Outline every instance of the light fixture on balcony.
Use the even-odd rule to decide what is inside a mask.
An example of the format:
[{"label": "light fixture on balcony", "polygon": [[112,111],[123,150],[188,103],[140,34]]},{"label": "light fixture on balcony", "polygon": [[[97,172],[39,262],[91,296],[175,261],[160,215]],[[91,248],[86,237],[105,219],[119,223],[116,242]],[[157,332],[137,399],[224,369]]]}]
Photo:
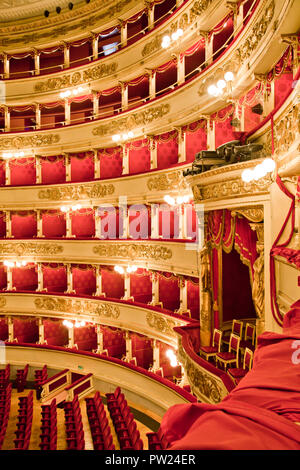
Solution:
[{"label": "light fixture on balcony", "polygon": [[252,169],[247,169],[243,171],[241,176],[243,181],[247,183],[252,182],[250,181],[256,180],[256,181],[264,177],[269,173],[273,172],[275,168],[275,162],[274,160],[270,158],[266,158],[263,162],[257,165]]},{"label": "light fixture on balcony", "polygon": [[25,156],[25,155],[24,151],[20,151],[13,153],[11,152],[3,153],[2,156],[3,159],[18,158],[21,158]]},{"label": "light fixture on balcony", "polygon": [[76,96],[84,91],[84,88],[80,86],[76,88],[75,87],[72,91],[70,90],[66,90],[65,92],[61,92],[60,95],[61,98],[66,98],[72,95]]},{"label": "light fixture on balcony", "polygon": [[116,134],[112,136],[112,140],[115,142],[121,141],[125,141],[129,139],[134,137],[134,133],[131,131],[127,132],[129,133],[125,133],[121,135],[120,134]]},{"label": "light fixture on balcony", "polygon": [[179,27],[176,31],[171,34],[171,37],[168,35],[163,36],[162,40],[161,47],[165,49],[169,47],[171,44],[171,42],[176,42],[179,38],[183,36],[183,30],[180,28]]},{"label": "light fixture on balcony", "polygon": [[178,196],[175,198],[169,195],[165,195],[164,197],[164,201],[168,204],[172,206],[176,205],[180,205],[189,202],[190,198],[188,195],[180,196]]},{"label": "light fixture on balcony", "polygon": [[173,350],[169,349],[166,352],[166,356],[167,356],[170,362],[171,367],[175,367],[179,365],[178,364],[177,358]]},{"label": "light fixture on balcony", "polygon": [[114,269],[115,271],[120,274],[124,274],[125,272],[124,268],[122,266],[116,265],[115,264]]},{"label": "light fixture on balcony", "polygon": [[[125,272],[125,268],[119,265],[115,265],[114,268],[114,270],[120,274],[124,274]],[[134,265],[133,265],[126,267],[126,272],[128,273],[132,273],[137,271],[138,268]]]},{"label": "light fixture on balcony", "polygon": [[207,89],[208,94],[212,96],[217,97],[224,94],[233,92],[232,91],[232,82],[234,78],[234,76],[232,72],[229,71],[225,73],[224,78],[220,78],[217,82],[216,84],[211,84]]},{"label": "light fixture on balcony", "polygon": [[126,272],[128,273],[132,273],[137,271],[138,268],[137,267],[133,265],[134,266],[129,266],[126,268]]},{"label": "light fixture on balcony", "polygon": [[60,208],[61,212],[67,213],[68,212],[80,210],[82,208],[81,204],[77,204],[70,207],[71,206],[61,206]]},{"label": "light fixture on balcony", "polygon": [[27,265],[27,262],[23,260],[24,261],[12,261],[4,260],[3,264],[4,266],[13,268],[14,267],[23,267]]}]

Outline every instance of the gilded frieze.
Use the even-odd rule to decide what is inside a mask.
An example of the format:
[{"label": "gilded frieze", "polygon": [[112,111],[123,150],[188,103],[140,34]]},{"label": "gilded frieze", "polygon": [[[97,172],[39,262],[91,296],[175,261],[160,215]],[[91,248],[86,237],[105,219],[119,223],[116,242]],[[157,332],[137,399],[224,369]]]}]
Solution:
[{"label": "gilded frieze", "polygon": [[173,329],[176,325],[176,323],[172,320],[164,318],[162,316],[152,312],[148,312],[146,318],[148,325],[152,328],[163,334],[167,334],[171,336],[176,336],[176,335]]},{"label": "gilded frieze", "polygon": [[149,124],[153,121],[162,117],[170,112],[170,104],[162,104],[145,110],[130,114],[131,115],[123,118],[111,120],[106,124],[97,127],[92,130],[93,135],[102,136],[111,135],[124,132],[127,132],[134,129],[139,126],[143,126]]},{"label": "gilded frieze", "polygon": [[118,306],[107,303],[91,301],[87,300],[78,300],[59,298],[43,297],[39,297],[34,300],[35,307],[40,310],[55,311],[67,313],[82,314],[89,314],[96,315],[102,317],[116,319],[120,316],[120,310]]},{"label": "gilded frieze", "polygon": [[9,243],[5,242],[0,245],[0,255],[16,255],[21,256],[44,255],[55,255],[63,252],[63,246],[55,243],[36,243],[32,242],[16,243]]},{"label": "gilded frieze", "polygon": [[6,304],[6,299],[4,297],[0,296],[0,308],[3,308]]},{"label": "gilded frieze", "polygon": [[[285,114],[280,120],[276,121],[274,126],[273,133],[274,149],[276,156],[287,152],[294,143],[299,139],[300,133],[300,105],[296,104],[289,108]],[[267,141],[266,146],[271,150],[271,141],[272,139],[271,132],[269,132],[267,137]]]},{"label": "gilded frieze", "polygon": [[39,191],[38,195],[39,199],[45,199],[54,201],[65,200],[77,200],[95,198],[100,198],[114,194],[115,189],[114,185],[110,184],[106,185],[102,184],[92,184],[90,185],[70,186],[66,186],[51,188],[44,189]]},{"label": "gilded frieze", "polygon": [[120,243],[116,244],[99,244],[93,247],[93,252],[101,257],[110,258],[117,258],[135,260],[167,260],[172,258],[172,250],[166,247],[157,245],[157,246],[146,244],[123,244]]},{"label": "gilded frieze", "polygon": [[264,177],[259,180],[246,183],[240,178],[220,182],[205,186],[201,185],[194,185],[193,188],[194,199],[195,203],[210,200],[215,200],[227,198],[232,197],[237,197],[245,195],[250,195],[264,193],[268,192],[270,186],[272,182],[271,176]]},{"label": "gilded frieze", "polygon": [[115,62],[108,64],[100,64],[83,71],[78,71],[71,74],[66,74],[61,77],[56,77],[47,79],[47,80],[38,82],[34,87],[35,92],[41,92],[41,93],[49,91],[57,90],[85,83],[93,80],[97,80],[104,77],[112,74],[116,72],[118,64]]},{"label": "gilded frieze", "polygon": [[189,358],[182,346],[181,342],[181,338],[179,336],[178,340],[179,344],[177,352],[177,358],[183,366],[187,375],[192,391],[196,395],[200,398],[204,396],[212,403],[219,403],[224,397],[221,389],[216,379],[202,368]]},{"label": "gilded frieze", "polygon": [[0,149],[21,149],[29,147],[44,147],[58,143],[60,139],[60,136],[56,134],[37,134],[28,136],[8,137],[0,137]]},{"label": "gilded frieze", "polygon": [[258,207],[240,208],[230,212],[233,214],[231,215],[240,214],[252,222],[262,222],[264,219],[264,211],[263,207],[259,206]]},{"label": "gilded frieze", "polygon": [[188,185],[182,174],[182,171],[178,170],[170,173],[165,174],[161,174],[157,176],[149,178],[147,182],[147,186],[150,191],[181,190],[188,189]]}]

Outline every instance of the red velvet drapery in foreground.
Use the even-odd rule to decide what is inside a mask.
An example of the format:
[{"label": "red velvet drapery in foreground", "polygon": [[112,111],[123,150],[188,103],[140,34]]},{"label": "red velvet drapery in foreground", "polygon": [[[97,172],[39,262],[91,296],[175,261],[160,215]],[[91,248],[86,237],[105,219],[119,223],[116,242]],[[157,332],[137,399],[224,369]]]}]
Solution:
[{"label": "red velvet drapery in foreground", "polygon": [[184,449],[223,450],[300,450],[300,427],[294,422],[300,422],[300,367],[299,362],[300,328],[300,301],[298,301],[286,315],[284,319],[284,328],[282,334],[266,332],[258,337],[258,347],[255,352],[253,368],[232,392],[219,405],[201,404],[194,404],[174,405],[166,413],[161,424],[161,429],[166,439],[170,443],[168,448],[172,450]]}]

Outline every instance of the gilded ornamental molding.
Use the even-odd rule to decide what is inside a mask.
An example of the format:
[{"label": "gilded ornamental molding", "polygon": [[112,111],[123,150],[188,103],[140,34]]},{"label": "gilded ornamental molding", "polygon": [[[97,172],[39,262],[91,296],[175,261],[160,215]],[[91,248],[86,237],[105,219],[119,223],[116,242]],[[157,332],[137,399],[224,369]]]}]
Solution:
[{"label": "gilded ornamental molding", "polygon": [[67,200],[74,200],[95,198],[99,198],[107,196],[114,194],[115,188],[113,184],[108,184],[108,185],[97,183],[98,184],[94,184],[86,185],[88,184],[75,186],[76,185],[68,186],[64,186],[44,189],[39,191],[38,196],[39,199],[45,199],[54,201]]},{"label": "gilded ornamental molding", "polygon": [[44,297],[40,298],[40,297],[34,300],[35,307],[40,310],[55,311],[69,313],[79,314],[83,313],[87,313],[101,317],[116,319],[120,316],[120,310],[118,306],[105,303],[86,300],[77,300],[60,298]]},{"label": "gilded ornamental molding", "polygon": [[163,334],[169,334],[167,335],[176,337],[176,335],[173,329],[177,325],[175,321],[173,320],[162,317],[162,316],[152,312],[148,312],[146,318],[148,325],[152,328]]},{"label": "gilded ornamental molding", "polygon": [[4,297],[0,296],[0,308],[3,308],[6,304],[6,299]]},{"label": "gilded ornamental molding", "polygon": [[116,62],[113,62],[109,64],[100,64],[83,71],[78,71],[58,77],[50,78],[46,80],[36,83],[34,87],[34,92],[41,92],[41,93],[79,85],[80,84],[88,82],[88,81],[97,80],[112,74],[116,72],[118,65]]},{"label": "gilded ornamental molding", "polygon": [[236,214],[240,214],[250,221],[255,223],[262,222],[264,219],[264,209],[261,205],[256,207],[242,208],[235,209],[231,212],[233,216]]},{"label": "gilded ornamental molding", "polygon": [[45,243],[41,244],[33,242],[15,243],[9,243],[5,241],[5,242],[0,243],[0,255],[16,255],[21,256],[44,255],[55,255],[63,252],[63,246],[55,243]]},{"label": "gilded ornamental molding", "polygon": [[209,185],[197,184],[193,185],[194,202],[197,203],[212,200],[221,200],[225,198],[265,193],[267,193],[272,182],[271,176],[269,175],[256,181],[255,180],[248,183],[244,182],[240,177],[221,182],[213,183]]},{"label": "gilded ornamental molding", "polygon": [[96,254],[103,257],[112,258],[124,258],[132,260],[142,259],[143,260],[167,260],[172,258],[172,249],[162,246],[152,246],[146,243],[142,244],[120,244],[115,245],[101,244],[94,246],[93,251]]},{"label": "gilded ornamental molding", "polygon": [[184,190],[188,189],[188,184],[184,178],[181,169],[173,172],[165,174],[160,174],[154,177],[149,178],[147,182],[147,186],[150,191],[180,190]]},{"label": "gilded ornamental molding", "polygon": [[157,119],[161,118],[170,112],[170,106],[167,102],[167,104],[162,104],[157,106],[151,107],[142,111],[132,113],[124,118],[111,120],[106,124],[93,128],[92,134],[96,136],[101,136],[112,135],[117,133],[121,133],[130,130],[134,129],[138,126],[146,125]]},{"label": "gilded ornamental molding", "polygon": [[209,403],[219,403],[223,399],[225,395],[218,383],[218,381],[207,371],[199,366],[197,366],[195,362],[189,358],[182,347],[181,339],[182,338],[178,337],[178,343],[177,357],[179,361],[183,366],[187,375],[191,388],[192,392],[202,400],[204,396]]},{"label": "gilded ornamental molding", "polygon": [[41,147],[56,144],[59,142],[60,138],[59,134],[51,134],[45,133],[47,134],[37,134],[26,136],[5,137],[0,137],[0,149],[10,149],[12,148],[17,149],[21,149],[29,147]]}]

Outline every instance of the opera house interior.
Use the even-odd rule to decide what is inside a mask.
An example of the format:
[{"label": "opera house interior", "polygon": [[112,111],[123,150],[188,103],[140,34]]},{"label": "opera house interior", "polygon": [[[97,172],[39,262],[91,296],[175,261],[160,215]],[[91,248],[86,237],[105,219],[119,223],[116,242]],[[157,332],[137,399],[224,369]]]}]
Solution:
[{"label": "opera house interior", "polygon": [[300,1],[294,0],[0,0],[0,450],[116,450],[300,450]]}]

